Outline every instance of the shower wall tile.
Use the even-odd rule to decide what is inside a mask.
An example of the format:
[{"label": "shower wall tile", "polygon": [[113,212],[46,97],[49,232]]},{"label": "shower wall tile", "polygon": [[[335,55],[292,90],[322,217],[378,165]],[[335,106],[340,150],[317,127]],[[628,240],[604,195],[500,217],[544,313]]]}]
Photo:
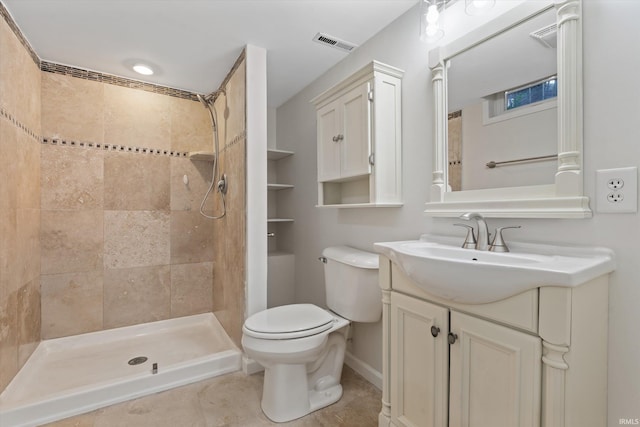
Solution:
[{"label": "shower wall tile", "polygon": [[40,217],[41,213],[39,209],[18,209],[16,215],[16,244],[14,248],[16,252],[18,261],[16,263],[15,279],[19,284],[23,284],[38,279],[41,272],[41,260],[39,255],[40,251]]},{"label": "shower wall tile", "polygon": [[[2,173],[0,181],[0,209],[16,208],[17,204],[17,192],[19,179],[17,162],[16,161],[18,147],[17,132],[17,128],[7,121],[0,117],[0,173]],[[0,81],[5,80],[0,77]]]},{"label": "shower wall tile", "polygon": [[6,387],[39,340],[39,321],[40,317],[38,292],[40,269],[40,250],[39,237],[40,215],[40,145],[34,136],[40,133],[40,73],[36,64],[4,19],[0,18],[0,106],[4,112],[0,119],[0,392]]},{"label": "shower wall tile", "polygon": [[40,341],[41,331],[41,305],[40,282],[40,276],[21,287],[17,295],[18,319],[18,329],[19,335],[18,346],[18,364],[21,368],[33,352]]},{"label": "shower wall tile", "polygon": [[[170,158],[171,170],[171,176],[170,180],[171,194],[171,200],[170,207],[172,211],[199,211],[201,203],[206,193],[211,182],[213,163],[206,161],[193,161],[183,158]],[[214,198],[220,197],[213,189],[205,205],[205,211],[212,211]],[[188,184],[184,184],[184,176],[187,176]]]},{"label": "shower wall tile", "polygon": [[204,217],[197,211],[173,211],[171,214],[171,264],[179,264],[209,261],[213,259],[214,253],[213,237],[214,229],[213,220]]},{"label": "shower wall tile", "polygon": [[100,270],[84,272],[47,275],[42,276],[41,292],[42,296],[42,339],[48,339],[102,330],[103,326],[103,271],[101,267]]},{"label": "shower wall tile", "polygon": [[212,311],[211,289],[213,277],[213,262],[204,262],[202,263],[171,265],[171,317],[178,317],[208,312]]},{"label": "shower wall tile", "polygon": [[104,211],[104,265],[108,268],[125,268],[147,266],[169,265],[170,261],[170,216],[169,212],[153,211]]},{"label": "shower wall tile", "polygon": [[9,292],[3,292],[7,290],[0,289],[0,391],[4,389],[16,374],[18,370],[18,337],[17,304],[17,291]]},{"label": "shower wall tile", "polygon": [[105,210],[170,210],[170,157],[149,155],[142,158],[138,155],[126,153],[114,153],[110,152],[105,154],[104,163],[104,185],[105,191],[104,198]]},{"label": "shower wall tile", "polygon": [[104,275],[104,325],[106,329],[166,319],[171,318],[171,268],[167,265],[147,267],[115,269],[105,268]]},{"label": "shower wall tile", "polygon": [[104,143],[104,97],[105,85],[101,83],[67,76],[44,72],[42,76],[42,134],[46,136],[99,143]]},{"label": "shower wall tile", "polygon": [[104,84],[104,119],[105,129],[104,134],[105,142],[112,144],[163,149],[171,150],[171,97],[163,95],[106,84]]},{"label": "shower wall tile", "polygon": [[41,144],[37,143],[25,133],[18,131],[18,143],[16,153],[16,161],[18,169],[18,181],[16,205],[20,208],[31,208],[40,209],[40,182],[41,168],[40,164],[41,152]]},{"label": "shower wall tile", "polygon": [[[186,99],[176,98],[171,98],[171,149],[175,151],[213,151],[213,136],[211,119],[207,109],[199,102]],[[222,120],[224,111],[218,112],[218,120]]]},{"label": "shower wall tile", "polygon": [[64,147],[45,144],[42,146],[41,209],[58,210],[62,209],[77,210],[94,210],[103,208],[104,192],[104,164],[103,159],[104,155],[102,151],[73,147]]},{"label": "shower wall tile", "polygon": [[42,210],[41,215],[41,264],[42,274],[52,274],[59,273],[92,271],[102,268],[103,262],[103,210],[89,210],[85,211],[75,210],[64,211]]}]

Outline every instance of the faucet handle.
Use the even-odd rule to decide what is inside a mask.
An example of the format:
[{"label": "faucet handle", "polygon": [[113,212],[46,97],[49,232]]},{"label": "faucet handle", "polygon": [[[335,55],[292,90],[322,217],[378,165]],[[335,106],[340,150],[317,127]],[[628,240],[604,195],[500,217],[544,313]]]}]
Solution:
[{"label": "faucet handle", "polygon": [[506,244],[503,238],[502,233],[503,229],[521,228],[521,226],[507,226],[501,227],[496,228],[495,235],[493,240],[489,248],[489,251],[498,252],[509,252],[509,249]]},{"label": "faucet handle", "polygon": [[474,227],[464,224],[454,224],[454,226],[458,226],[467,228],[467,234],[465,238],[465,240],[462,246],[462,248],[472,249],[476,249],[477,245],[477,239],[476,241],[475,231]]}]

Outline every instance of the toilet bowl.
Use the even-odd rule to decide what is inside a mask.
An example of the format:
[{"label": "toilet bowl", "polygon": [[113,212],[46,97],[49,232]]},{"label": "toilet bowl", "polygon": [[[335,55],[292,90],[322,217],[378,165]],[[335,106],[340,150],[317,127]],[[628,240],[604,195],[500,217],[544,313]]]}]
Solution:
[{"label": "toilet bowl", "polygon": [[246,319],[243,328],[242,345],[247,355],[265,368],[263,391],[261,406],[266,416],[276,422],[285,422],[301,417],[338,401],[342,395],[341,376],[350,322],[377,322],[382,314],[381,295],[377,280],[378,255],[344,246],[326,248],[321,259],[325,264],[325,285],[328,310],[312,304],[294,304],[271,308],[257,313]]}]

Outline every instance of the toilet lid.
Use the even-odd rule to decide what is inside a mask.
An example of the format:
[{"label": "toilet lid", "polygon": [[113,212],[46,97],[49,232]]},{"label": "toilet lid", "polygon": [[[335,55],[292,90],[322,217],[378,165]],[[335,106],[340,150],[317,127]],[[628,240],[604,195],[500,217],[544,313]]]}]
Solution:
[{"label": "toilet lid", "polygon": [[244,328],[247,333],[258,338],[271,339],[287,339],[304,337],[320,333],[331,328],[333,323],[334,318],[331,314],[317,306],[310,304],[291,304],[272,308],[262,311],[251,316],[245,321]]}]

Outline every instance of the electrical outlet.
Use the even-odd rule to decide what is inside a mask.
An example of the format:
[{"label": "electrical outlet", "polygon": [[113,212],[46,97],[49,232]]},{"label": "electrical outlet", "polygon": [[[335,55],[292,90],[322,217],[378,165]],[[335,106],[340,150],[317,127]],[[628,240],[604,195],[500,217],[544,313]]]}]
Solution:
[{"label": "electrical outlet", "polygon": [[611,178],[613,179],[609,179],[607,184],[610,189],[614,190],[621,189],[624,185],[624,180],[620,178]]},{"label": "electrical outlet", "polygon": [[628,167],[624,168],[596,170],[596,210],[600,213],[632,213],[637,212],[637,167]]}]

